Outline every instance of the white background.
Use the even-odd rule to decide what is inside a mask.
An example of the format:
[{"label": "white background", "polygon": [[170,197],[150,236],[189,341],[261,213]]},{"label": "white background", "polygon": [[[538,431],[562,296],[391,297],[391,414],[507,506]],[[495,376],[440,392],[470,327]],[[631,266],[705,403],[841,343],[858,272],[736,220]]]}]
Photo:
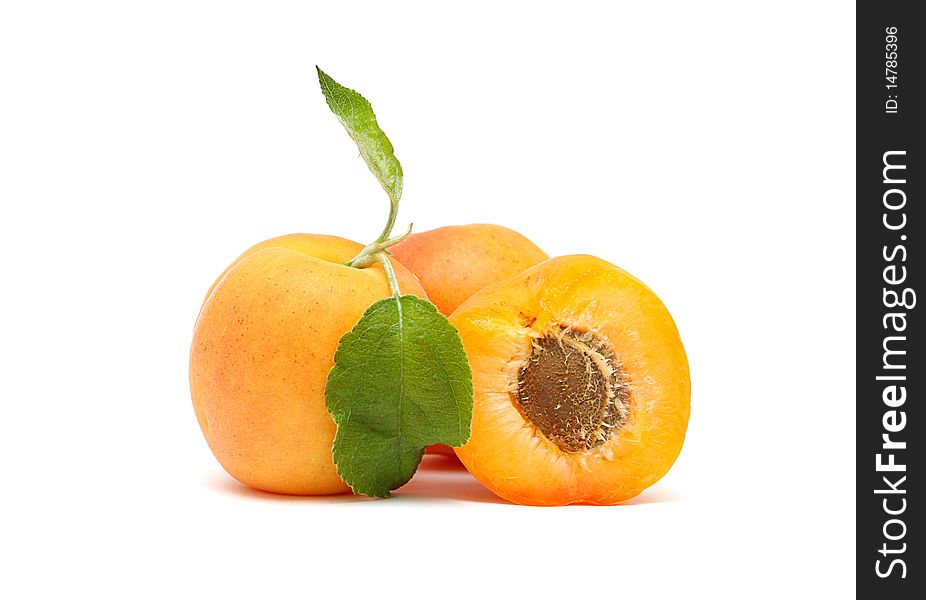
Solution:
[{"label": "white background", "polygon": [[[361,594],[371,597],[715,597],[846,597],[854,588],[854,16],[851,3],[801,1],[765,7],[741,2],[614,3],[436,4],[402,8],[386,2],[336,4],[215,2],[87,3],[4,2],[0,11],[0,366],[0,487],[0,597],[314,597]],[[225,475],[201,438],[189,399],[186,362],[192,327],[203,293],[228,262],[256,241],[288,232],[330,233],[366,242],[376,237],[387,211],[384,195],[322,99],[314,74],[315,63],[369,97],[405,168],[406,184],[398,228],[413,220],[418,231],[448,224],[491,222],[518,228],[552,255],[589,252],[620,265],[650,284],[674,314],[690,357],[693,387],[691,423],[682,455],[669,475],[628,506],[538,509],[499,503],[465,473],[432,469],[389,500],[282,498],[246,490]]]}]

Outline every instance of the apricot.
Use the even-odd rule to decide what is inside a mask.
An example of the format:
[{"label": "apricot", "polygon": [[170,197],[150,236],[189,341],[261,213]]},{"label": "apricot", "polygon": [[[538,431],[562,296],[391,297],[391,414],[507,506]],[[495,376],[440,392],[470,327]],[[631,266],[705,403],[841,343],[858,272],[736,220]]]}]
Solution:
[{"label": "apricot", "polygon": [[[335,236],[296,234],[271,239],[252,247],[231,264],[209,290],[196,323],[190,357],[190,385],[193,404],[203,435],[216,458],[228,473],[247,486],[278,493],[314,495],[342,493],[350,490],[338,475],[332,459],[332,445],[337,428],[326,408],[324,394],[326,381],[341,336],[352,328],[371,304],[392,294],[381,265],[360,269],[343,265],[362,250],[363,245]],[[416,278],[397,262],[392,260],[401,291],[427,298]]]},{"label": "apricot", "polygon": [[689,419],[690,382],[687,358],[675,324],[664,304],[646,285],[616,266],[592,256],[578,255],[551,259],[474,294],[451,314],[450,321],[458,328],[473,371],[474,403],[471,439],[455,451],[468,471],[497,495],[512,502],[531,505],[614,504],[632,498],[664,476],[680,453]]},{"label": "apricot", "polygon": [[546,253],[521,234],[505,227],[487,224],[471,224],[459,226],[449,226],[414,234],[390,250],[397,259],[418,277],[429,298],[443,314],[448,315],[473,294],[489,285],[512,276],[548,258]]}]

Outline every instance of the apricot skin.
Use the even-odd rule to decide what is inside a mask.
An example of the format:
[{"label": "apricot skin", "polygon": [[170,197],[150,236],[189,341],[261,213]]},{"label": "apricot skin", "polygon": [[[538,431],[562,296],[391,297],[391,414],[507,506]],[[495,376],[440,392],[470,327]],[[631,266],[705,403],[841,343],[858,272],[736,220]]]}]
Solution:
[{"label": "apricot skin", "polygon": [[520,233],[498,225],[482,224],[472,224],[459,226],[449,226],[414,234],[391,250],[394,256],[413,273],[417,276],[430,299],[444,315],[448,315],[470,296],[489,285],[514,275],[548,258],[544,252]]},{"label": "apricot skin", "polygon": [[[336,427],[324,404],[324,387],[340,337],[352,328],[370,304],[391,294],[381,265],[360,269],[343,266],[361,250],[363,245],[333,236],[294,234],[268,240],[249,249],[226,269],[207,294],[195,326],[190,358],[190,389],[196,416],[210,449],[228,473],[248,486],[276,493],[310,495],[334,494],[350,491],[337,474],[331,454]],[[393,261],[401,291],[426,298],[423,288],[405,268]]]},{"label": "apricot skin", "polygon": [[[659,298],[644,284],[621,269],[595,257],[580,255],[554,258],[474,294],[450,316],[450,321],[458,328],[473,371],[474,405],[471,440],[455,450],[467,470],[497,495],[512,502],[531,505],[614,504],[633,498],[664,475],[680,453],[689,419],[690,380],[687,359],[674,322]],[[596,332],[609,342],[631,387],[627,399],[628,423],[600,446],[587,451],[565,452],[543,435],[519,410],[513,395],[521,366],[532,351],[531,340],[561,326]]]}]

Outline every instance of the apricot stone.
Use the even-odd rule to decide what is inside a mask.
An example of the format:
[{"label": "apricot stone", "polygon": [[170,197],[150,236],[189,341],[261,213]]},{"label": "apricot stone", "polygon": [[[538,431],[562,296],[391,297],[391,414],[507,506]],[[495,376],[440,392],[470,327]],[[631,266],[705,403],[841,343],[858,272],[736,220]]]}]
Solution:
[{"label": "apricot stone", "polygon": [[520,233],[498,225],[482,224],[472,224],[459,226],[449,226],[414,234],[391,250],[394,256],[413,273],[418,277],[429,298],[443,314],[448,315],[469,297],[486,286],[515,275],[549,257],[544,252]]},{"label": "apricot stone", "polygon": [[[360,244],[334,236],[295,234],[272,239],[253,246],[227,268],[208,292],[195,326],[190,358],[190,382],[193,405],[201,428],[210,449],[227,472],[246,485],[271,492],[310,495],[333,494],[350,490],[338,475],[331,455],[336,426],[324,404],[325,383],[341,336],[352,328],[371,304],[390,295],[389,285],[380,265],[358,270],[344,265],[364,247]],[[425,298],[425,292],[412,274],[393,260],[400,290]]]}]

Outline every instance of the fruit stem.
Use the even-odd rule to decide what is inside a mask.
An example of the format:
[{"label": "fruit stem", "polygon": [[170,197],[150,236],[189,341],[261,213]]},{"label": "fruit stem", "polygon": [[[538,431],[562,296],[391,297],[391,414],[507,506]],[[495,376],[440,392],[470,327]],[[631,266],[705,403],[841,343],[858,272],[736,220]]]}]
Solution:
[{"label": "fruit stem", "polygon": [[376,259],[381,263],[387,278],[393,297],[399,299],[401,295],[401,292],[398,285],[395,273],[388,256],[383,252],[376,253]]},{"label": "fruit stem", "polygon": [[[405,233],[400,236],[389,239],[380,239],[368,245],[356,256],[345,264],[350,267],[363,268],[370,266],[377,260],[377,256],[385,251],[390,247],[403,241],[408,238],[412,230],[412,225],[411,223]],[[391,231],[391,224],[385,234],[388,235]]]}]

